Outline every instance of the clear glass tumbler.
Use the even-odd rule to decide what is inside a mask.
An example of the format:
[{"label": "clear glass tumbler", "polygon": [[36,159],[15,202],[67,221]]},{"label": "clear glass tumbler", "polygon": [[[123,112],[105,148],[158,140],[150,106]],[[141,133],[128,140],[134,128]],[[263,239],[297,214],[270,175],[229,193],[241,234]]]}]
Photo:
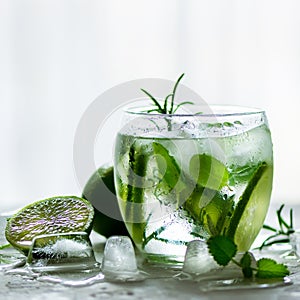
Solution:
[{"label": "clear glass tumbler", "polygon": [[187,242],[197,239],[206,240],[212,235],[225,235],[233,239],[237,245],[239,251],[249,250],[263,224],[269,205],[272,187],[273,167],[273,157],[271,136],[265,112],[257,109],[228,106],[211,106],[208,112],[192,114],[176,114],[168,115],[143,112],[145,108],[130,109],[124,112],[124,125],[118,134],[115,147],[115,184],[120,210],[128,230],[136,246],[150,262],[178,264],[183,263]]}]

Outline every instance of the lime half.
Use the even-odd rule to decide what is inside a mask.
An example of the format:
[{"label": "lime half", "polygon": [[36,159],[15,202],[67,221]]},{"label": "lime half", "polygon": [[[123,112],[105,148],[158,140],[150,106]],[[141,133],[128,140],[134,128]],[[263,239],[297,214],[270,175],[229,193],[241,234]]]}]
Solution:
[{"label": "lime half", "polygon": [[87,200],[74,196],[60,196],[46,199],[35,202],[23,208],[9,219],[5,231],[6,239],[10,242],[12,246],[24,253],[27,254],[30,248],[33,238],[39,235],[75,232],[85,232],[89,233],[91,231],[94,215],[94,210],[92,205]]},{"label": "lime half", "polygon": [[268,210],[272,187],[273,170],[272,166],[262,163],[257,169],[247,186],[236,207],[233,215],[231,219],[227,234],[229,237],[233,238],[238,247],[238,251],[245,251],[249,250],[256,237],[261,229]]}]

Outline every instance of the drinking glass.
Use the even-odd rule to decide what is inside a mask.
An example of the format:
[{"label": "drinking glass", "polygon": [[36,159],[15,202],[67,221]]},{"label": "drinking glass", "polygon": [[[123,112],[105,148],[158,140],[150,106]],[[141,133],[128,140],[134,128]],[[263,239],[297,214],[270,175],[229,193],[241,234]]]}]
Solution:
[{"label": "drinking glass", "polygon": [[234,106],[210,106],[208,110],[201,110],[196,113],[168,114],[149,113],[142,107],[127,109],[124,113],[123,126],[117,134],[114,159],[116,192],[121,213],[129,233],[136,246],[149,262],[159,263],[182,264],[188,242],[197,239],[206,241],[210,236],[225,235],[233,239],[240,251],[247,251],[251,247],[263,224],[269,205],[272,187],[273,167],[273,157],[271,136],[265,112],[258,109]]}]

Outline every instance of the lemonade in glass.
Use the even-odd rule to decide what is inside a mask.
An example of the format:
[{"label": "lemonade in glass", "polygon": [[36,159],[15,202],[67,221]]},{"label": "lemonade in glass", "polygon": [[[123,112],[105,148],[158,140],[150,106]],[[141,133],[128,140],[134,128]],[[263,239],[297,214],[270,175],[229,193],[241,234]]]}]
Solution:
[{"label": "lemonade in glass", "polygon": [[269,205],[272,187],[273,167],[272,140],[265,112],[258,109],[228,106],[210,106],[208,110],[199,111],[195,113],[182,113],[168,114],[150,113],[141,108],[132,108],[124,112],[124,125],[118,134],[115,147],[115,184],[120,210],[129,233],[135,244],[148,261],[158,263],[182,263],[188,242],[196,239],[207,240],[210,236],[225,235],[233,239],[240,251],[247,251],[251,247],[263,224]]}]

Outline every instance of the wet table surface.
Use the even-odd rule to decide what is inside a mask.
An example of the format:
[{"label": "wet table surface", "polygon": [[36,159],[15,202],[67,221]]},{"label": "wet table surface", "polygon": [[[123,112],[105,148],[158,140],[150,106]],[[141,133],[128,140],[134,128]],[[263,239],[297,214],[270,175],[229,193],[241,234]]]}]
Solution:
[{"label": "wet table surface", "polygon": [[[300,272],[293,273],[289,277],[293,283],[269,288],[233,289],[228,288],[212,291],[202,291],[201,282],[175,279],[171,276],[177,274],[179,270],[171,270],[166,277],[161,277],[151,278],[138,282],[101,282],[86,286],[66,286],[56,283],[42,282],[29,277],[28,278],[18,275],[10,274],[0,271],[0,299],[15,300],[29,299],[33,300],[38,299],[48,300],[78,299],[82,299],[86,300],[91,299],[241,299],[245,300],[249,299],[275,299],[300,299]],[[92,236],[95,242],[96,257],[99,262],[104,245],[104,241],[99,240],[97,235]],[[298,207],[294,214],[299,213]],[[2,225],[1,232],[3,235],[3,223]]]},{"label": "wet table surface", "polygon": [[179,281],[172,278],[148,279],[142,282],[122,283],[103,282],[84,287],[68,287],[57,284],[47,283],[29,279],[25,279],[19,276],[14,275],[0,274],[0,299],[45,299],[53,300],[74,299],[147,299],[245,299],[300,299],[300,276],[292,276],[293,284],[288,286],[265,289],[235,290],[225,290],[205,292],[201,291],[199,283],[190,281]]}]

